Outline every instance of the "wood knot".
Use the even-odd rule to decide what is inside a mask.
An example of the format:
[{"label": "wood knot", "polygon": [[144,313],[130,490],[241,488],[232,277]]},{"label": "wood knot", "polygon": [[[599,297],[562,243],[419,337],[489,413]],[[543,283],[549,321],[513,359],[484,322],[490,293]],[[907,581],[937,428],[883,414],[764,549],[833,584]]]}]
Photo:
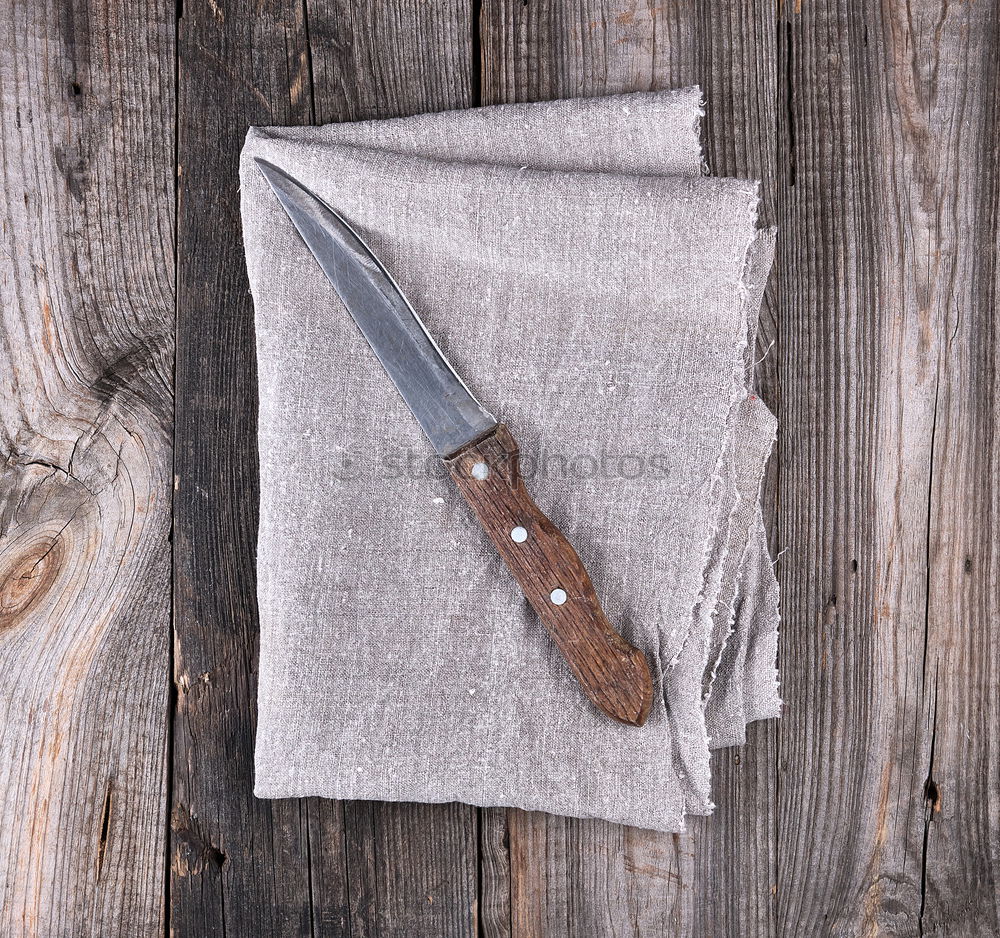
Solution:
[{"label": "wood knot", "polygon": [[180,877],[196,876],[207,872],[216,874],[228,860],[227,855],[222,849],[214,845],[202,830],[197,818],[182,804],[178,804],[172,811],[171,822],[174,844],[173,858],[171,863],[174,874]]},{"label": "wood knot", "polygon": [[54,583],[63,564],[65,549],[61,532],[35,531],[15,540],[0,555],[0,633],[13,627],[42,599]]}]

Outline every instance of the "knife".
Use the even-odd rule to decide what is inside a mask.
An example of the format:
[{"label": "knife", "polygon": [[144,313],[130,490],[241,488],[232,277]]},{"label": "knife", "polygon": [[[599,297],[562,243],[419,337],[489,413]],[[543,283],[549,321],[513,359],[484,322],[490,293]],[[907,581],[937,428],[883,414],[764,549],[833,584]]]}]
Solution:
[{"label": "knife", "polygon": [[560,651],[587,697],[605,714],[625,724],[643,726],[652,706],[653,684],[647,659],[612,628],[579,556],[557,527],[539,510],[528,493],[519,470],[518,447],[509,430],[483,408],[449,364],[394,280],[354,229],[333,208],[284,171],[259,158],[256,163],[294,225],[354,319]]}]

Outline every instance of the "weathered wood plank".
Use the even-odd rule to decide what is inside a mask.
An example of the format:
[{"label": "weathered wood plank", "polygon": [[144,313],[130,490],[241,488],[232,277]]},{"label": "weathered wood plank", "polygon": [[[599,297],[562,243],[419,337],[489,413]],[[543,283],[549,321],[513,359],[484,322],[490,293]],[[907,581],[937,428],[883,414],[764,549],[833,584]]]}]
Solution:
[{"label": "weathered wood plank", "polygon": [[779,798],[778,920],[782,934],[995,935],[999,929],[996,910],[997,712],[994,704],[998,646],[984,642],[996,619],[996,260],[997,6],[993,3],[954,5],[892,2],[870,8],[843,3],[785,5],[782,28],[783,96],[782,141],[787,196],[778,208],[782,231],[779,338],[783,433],[779,529],[789,552],[781,565],[785,600],[784,689],[790,707],[779,729],[782,762]]},{"label": "weathered wood plank", "polygon": [[[912,624],[918,652],[907,671],[915,680],[904,690],[904,720],[917,718],[924,756],[906,769],[907,821],[917,830],[907,838],[907,849],[884,855],[882,879],[876,883],[884,920],[892,921],[897,889],[919,856],[918,935],[1000,935],[1000,708],[1000,642],[996,641],[1000,604],[1000,342],[997,319],[1000,206],[1000,7],[996,2],[955,7],[928,3],[910,5],[897,1],[882,8],[881,39],[886,67],[875,72],[887,109],[881,117],[875,172],[895,184],[886,193],[898,219],[870,241],[884,247],[878,270],[894,313],[903,300],[903,322],[886,321],[885,345],[905,349],[900,368],[889,371],[888,392],[903,440],[909,440],[911,388],[897,385],[897,378],[908,374],[925,387],[931,419],[928,446],[926,539],[916,561],[927,569],[908,584],[926,586],[924,620]],[[899,479],[911,483],[912,466],[903,465]]]},{"label": "weathered wood plank", "polygon": [[483,104],[541,100],[689,86],[697,82],[695,43],[699,25],[698,4],[688,0],[667,4],[640,3],[633,0],[623,3],[594,0],[571,4],[550,0],[483,0],[480,18]]},{"label": "weathered wood plank", "polygon": [[473,57],[473,3],[463,0],[425,3],[420,0],[309,0],[309,31],[318,123],[375,119],[468,107],[477,103]]},{"label": "weathered wood plank", "polygon": [[[367,900],[356,911],[352,905],[354,934],[387,938],[436,938],[443,935],[459,938],[477,938],[476,903],[477,842],[474,836],[474,811],[462,804],[435,805],[367,803],[356,807],[348,802],[344,809],[359,816],[355,829],[357,854],[349,852],[349,860],[361,859],[367,880],[360,886]],[[352,863],[351,871],[359,870],[359,864]],[[352,893],[357,876],[352,877]]]},{"label": "weathered wood plank", "polygon": [[[465,7],[415,4],[289,4],[260,16],[254,5],[187,2],[180,28],[180,161],[181,165],[179,315],[184,335],[178,350],[178,453],[176,610],[178,705],[176,725],[172,921],[178,933],[329,934],[475,934],[476,810],[463,806],[406,806],[255,801],[251,793],[254,676],[246,671],[256,644],[253,551],[256,532],[255,393],[251,313],[239,243],[235,162],[248,124],[293,123],[404,113],[467,104],[471,29]],[[320,78],[312,95],[311,71]]]},{"label": "weathered wood plank", "polygon": [[621,935],[675,935],[689,932],[693,852],[687,835],[658,835],[624,826],[511,810],[509,814],[512,930],[513,936],[570,936],[574,938],[616,938]]},{"label": "weathered wood plank", "polygon": [[[170,868],[170,928],[176,936],[250,935],[273,938],[313,934],[319,920],[329,923],[328,935],[349,935],[346,920],[341,815],[311,801],[258,801],[252,795],[257,624],[253,557],[256,534],[256,386],[251,309],[242,251],[238,207],[237,160],[247,126],[256,123],[309,123],[312,108],[304,15],[301,2],[261,5],[241,0],[186,0],[178,27],[178,312],[174,573],[174,675],[176,690],[173,743]],[[316,883],[331,885],[331,892],[315,897]]]},{"label": "weathered wood plank", "polygon": [[[691,934],[695,852],[691,835],[667,836],[604,824],[511,811],[509,817],[512,934],[517,938],[540,936],[615,936],[623,934]],[[485,0],[481,12],[482,92],[484,103],[549,99],[686,86],[699,80],[698,36],[701,26],[695,4],[662,5],[591,2],[576,5],[518,0]]]},{"label": "weathered wood plank", "polygon": [[[382,118],[471,106],[475,93],[472,63],[473,29],[471,4],[457,0],[431,4],[408,0],[310,0],[308,21],[317,121],[322,122]],[[343,806],[349,833],[347,845],[353,935],[408,938],[478,935],[479,891],[495,896],[508,890],[503,862],[492,864],[480,872],[477,842],[477,809],[462,805],[373,804],[350,802]]]},{"label": "weathered wood plank", "polygon": [[506,808],[482,808],[479,813],[479,872],[478,895],[481,938],[510,938],[512,926],[511,919],[511,890],[512,886],[510,846]]},{"label": "weathered wood plank", "polygon": [[857,34],[844,28],[845,7],[786,8],[780,29],[781,93],[785,106],[779,125],[782,184],[780,204],[778,362],[781,401],[779,446],[781,494],[778,522],[782,546],[788,546],[779,569],[783,601],[782,690],[787,707],[778,731],[780,745],[777,918],[780,928],[794,922],[805,933],[859,934],[858,915],[868,917],[866,935],[882,932],[870,915],[878,905],[863,900],[880,873],[867,871],[887,830],[888,776],[865,763],[887,763],[886,734],[873,728],[884,686],[875,672],[873,633],[882,622],[874,595],[883,564],[876,542],[874,478],[868,463],[877,450],[871,418],[878,401],[879,347],[870,338],[879,311],[859,251],[861,200],[858,162],[866,156],[853,150],[856,105],[849,66]]},{"label": "weathered wood plank", "polygon": [[346,866],[346,833],[342,803],[320,798],[310,798],[301,800],[300,805],[305,814],[311,919],[311,936],[345,936],[351,934],[348,878],[345,874]]},{"label": "weathered wood plank", "polygon": [[0,250],[0,493],[0,806],[0,934],[7,936],[157,936],[162,935],[166,725],[168,684],[171,379],[173,332],[173,98],[159,89],[173,81],[173,15],[157,4],[6,2],[0,20],[0,121],[2,246]]},{"label": "weathered wood plank", "polygon": [[[694,861],[692,933],[698,936],[752,935],[761,938],[776,934],[774,887],[777,875],[776,862],[777,723],[766,721],[748,728],[746,746],[715,751],[712,757],[713,799],[718,808],[710,818],[691,818]],[[713,174],[761,180],[760,224],[774,224],[778,200],[783,192],[777,169],[778,74],[776,4],[759,0],[744,0],[740,3],[716,2],[701,5],[697,33],[697,76],[707,98],[703,142],[707,162]],[[773,287],[783,275],[781,268],[774,273],[761,310],[762,326],[758,341],[757,389],[767,404],[780,415],[776,368],[779,358],[770,348],[778,318]],[[764,492],[773,499],[777,488],[777,459],[773,458]],[[775,555],[782,548],[772,536]],[[769,516],[772,503],[765,504]]]}]

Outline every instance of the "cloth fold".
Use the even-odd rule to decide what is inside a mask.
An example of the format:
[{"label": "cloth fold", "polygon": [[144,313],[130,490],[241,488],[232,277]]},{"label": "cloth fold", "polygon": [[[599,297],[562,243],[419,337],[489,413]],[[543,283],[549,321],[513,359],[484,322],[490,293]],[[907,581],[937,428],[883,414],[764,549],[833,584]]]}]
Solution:
[{"label": "cloth fold", "polygon": [[[321,128],[251,128],[241,163],[244,240],[255,307],[259,381],[260,509],[258,588],[261,628],[255,792],[260,798],[319,796],[512,806],[671,831],[682,830],[685,813],[710,811],[709,746],[739,741],[746,722],[779,713],[776,673],[777,592],[759,504],[761,478],[775,432],[774,419],[749,389],[756,321],[774,249],[774,232],[757,230],[757,183],[704,177],[699,139],[701,92],[686,90],[489,108]],[[253,157],[263,157],[303,181],[349,220],[391,272],[448,358],[480,400],[507,423],[521,447],[523,471],[536,502],[575,544],[611,620],[652,662],[658,698],[644,728],[617,726],[590,706],[335,294],[256,169]]]}]

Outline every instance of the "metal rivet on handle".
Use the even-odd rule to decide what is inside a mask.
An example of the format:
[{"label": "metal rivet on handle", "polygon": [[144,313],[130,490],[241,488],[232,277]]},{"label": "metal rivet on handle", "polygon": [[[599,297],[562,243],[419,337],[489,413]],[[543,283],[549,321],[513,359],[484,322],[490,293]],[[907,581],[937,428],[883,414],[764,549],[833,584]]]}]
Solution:
[{"label": "metal rivet on handle", "polygon": [[526,541],[528,537],[528,532],[523,526],[518,526],[513,528],[510,534],[511,539],[516,543],[522,543]]},{"label": "metal rivet on handle", "polygon": [[476,462],[471,469],[471,474],[474,479],[481,481],[489,477],[489,466],[484,462]]},{"label": "metal rivet on handle", "polygon": [[550,597],[551,602],[555,605],[563,605],[567,600],[567,594],[562,588],[556,588],[551,592]]}]

